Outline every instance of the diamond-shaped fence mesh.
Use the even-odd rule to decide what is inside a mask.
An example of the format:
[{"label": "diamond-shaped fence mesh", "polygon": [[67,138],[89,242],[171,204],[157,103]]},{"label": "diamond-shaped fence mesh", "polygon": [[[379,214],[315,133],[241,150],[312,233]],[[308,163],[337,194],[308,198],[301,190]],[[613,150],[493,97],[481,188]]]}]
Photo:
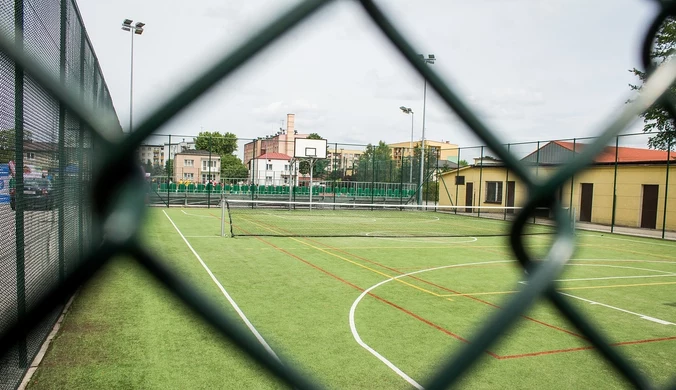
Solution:
[{"label": "diamond-shaped fence mesh", "polygon": [[[222,313],[194,287],[168,269],[136,241],[136,234],[147,197],[145,181],[134,164],[134,154],[141,142],[205,92],[288,31],[331,2],[324,0],[306,0],[283,14],[241,46],[220,60],[123,138],[108,90],[74,0],[0,0],[0,175],[10,184],[0,197],[1,208],[13,211],[0,213],[0,228],[4,233],[0,253],[0,388],[16,387],[67,299],[114,255],[130,255],[214,328],[285,383],[298,388],[317,388],[314,381],[271,354],[231,318]],[[477,150],[460,149],[447,152],[459,162],[467,156],[481,161],[479,173],[489,189],[479,190],[479,201],[488,202],[502,190],[497,184],[518,177],[523,188],[516,189],[522,207],[512,219],[510,237],[513,252],[528,273],[528,281],[463,347],[443,364],[435,376],[426,381],[427,388],[444,388],[454,384],[517,320],[538,299],[547,299],[572,323],[631,386],[649,389],[653,383],[617,350],[612,348],[603,333],[556,291],[555,280],[574,251],[574,236],[570,224],[571,208],[559,207],[572,197],[574,176],[609,150],[608,146],[620,146],[625,139],[615,137],[645,110],[658,101],[676,78],[676,64],[669,60],[656,69],[640,94],[577,152],[578,141],[562,140],[574,156],[541,148],[541,143],[504,145],[450,87],[422,61],[407,40],[372,1],[361,0],[364,12],[457,115],[486,143]],[[460,172],[430,184],[429,165],[434,166],[442,151],[424,160],[422,170],[413,150],[404,146],[392,159],[379,159],[375,151],[368,159],[354,159],[354,153],[368,153],[366,149],[352,145],[335,144],[328,162],[336,179],[327,181],[333,197],[346,195],[398,198],[401,205],[422,194],[457,205],[470,205],[476,200],[472,192],[459,192]],[[523,247],[522,233],[544,204],[557,229],[545,258],[532,259]],[[644,58],[648,52],[658,27],[676,8],[673,2],[661,1],[662,9],[645,39]],[[614,189],[609,225],[615,221],[615,210],[632,206]],[[157,199],[163,199],[163,183],[168,205],[172,200],[169,177],[157,179]],[[339,173],[357,178],[353,187],[338,184]],[[234,188],[240,180],[236,177],[221,180]],[[673,102],[666,97],[659,103],[671,108]],[[656,224],[663,222],[665,217],[657,215]],[[499,160],[500,166],[485,162]]]}]

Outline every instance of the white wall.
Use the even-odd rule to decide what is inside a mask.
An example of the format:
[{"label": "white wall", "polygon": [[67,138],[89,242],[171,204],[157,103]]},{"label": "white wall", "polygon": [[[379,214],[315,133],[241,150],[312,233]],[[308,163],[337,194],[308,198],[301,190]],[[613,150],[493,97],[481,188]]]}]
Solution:
[{"label": "white wall", "polygon": [[277,186],[288,185],[291,179],[290,162],[286,160],[251,159],[251,166],[249,174],[251,183],[257,185],[272,185]]}]

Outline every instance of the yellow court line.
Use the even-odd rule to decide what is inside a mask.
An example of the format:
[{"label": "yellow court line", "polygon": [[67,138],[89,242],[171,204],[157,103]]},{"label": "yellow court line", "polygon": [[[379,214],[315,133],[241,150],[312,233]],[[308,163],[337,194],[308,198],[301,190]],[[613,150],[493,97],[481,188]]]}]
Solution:
[{"label": "yellow court line", "polygon": [[[610,288],[629,287],[652,286],[661,285],[672,285],[676,284],[676,282],[656,282],[654,283],[628,284],[620,285],[587,286],[577,287],[571,287],[557,288],[557,290],[571,290],[594,289]],[[472,293],[452,294],[440,295],[440,297],[467,296],[489,295],[493,295],[512,294],[520,291],[499,291],[497,292],[484,292]]]},{"label": "yellow court line", "polygon": [[[336,257],[353,264],[388,278],[393,278],[395,277],[369,267],[362,264],[333,253],[327,251],[322,248],[317,247],[293,237],[288,237],[295,241],[308,246],[311,248],[318,250],[332,256]],[[438,297],[442,296],[442,295],[412,284],[404,281],[398,278],[393,280],[418,290],[432,295]],[[243,217],[239,217],[270,231],[275,231],[274,229],[265,226]]]}]

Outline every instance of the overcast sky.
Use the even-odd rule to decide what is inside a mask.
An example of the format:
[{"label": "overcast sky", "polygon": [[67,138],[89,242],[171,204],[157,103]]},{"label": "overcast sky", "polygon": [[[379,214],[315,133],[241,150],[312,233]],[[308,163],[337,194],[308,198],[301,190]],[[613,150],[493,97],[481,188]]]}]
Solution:
[{"label": "overcast sky", "polygon": [[[420,52],[436,54],[434,69],[462,93],[505,142],[590,136],[596,134],[604,119],[616,112],[631,95],[627,84],[637,82],[627,69],[639,66],[640,45],[648,25],[658,8],[649,0],[472,0],[390,0],[379,2]],[[317,132],[331,142],[357,143],[409,141],[411,134],[411,119],[398,109],[403,105],[415,110],[415,140],[422,136],[423,81],[367,19],[357,2],[340,1],[328,7],[262,53],[159,131],[165,134],[195,135],[202,130],[232,132],[245,139],[275,133],[288,113],[296,113],[296,128],[303,133]],[[125,17],[147,24],[144,34],[135,38],[134,118],[136,123],[203,70],[295,1],[283,0],[110,0],[77,0],[124,129],[128,128],[130,37],[119,28]],[[427,95],[426,138],[447,141],[465,146],[480,143],[433,92]],[[641,131],[639,121],[632,131]]]}]

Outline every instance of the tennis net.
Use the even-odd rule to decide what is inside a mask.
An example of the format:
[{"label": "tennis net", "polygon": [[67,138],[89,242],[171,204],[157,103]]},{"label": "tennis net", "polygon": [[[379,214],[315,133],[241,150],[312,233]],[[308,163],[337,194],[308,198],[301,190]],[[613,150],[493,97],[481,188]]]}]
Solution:
[{"label": "tennis net", "polygon": [[[227,200],[222,203],[223,222],[222,231],[224,235],[228,233],[232,236],[340,237],[458,237],[503,236],[510,234],[511,222],[520,211],[520,207],[479,206],[467,207],[427,205],[378,204],[356,203],[318,203],[277,201]],[[551,234],[555,231],[547,209],[541,209],[536,218],[531,218],[523,234]]]}]

